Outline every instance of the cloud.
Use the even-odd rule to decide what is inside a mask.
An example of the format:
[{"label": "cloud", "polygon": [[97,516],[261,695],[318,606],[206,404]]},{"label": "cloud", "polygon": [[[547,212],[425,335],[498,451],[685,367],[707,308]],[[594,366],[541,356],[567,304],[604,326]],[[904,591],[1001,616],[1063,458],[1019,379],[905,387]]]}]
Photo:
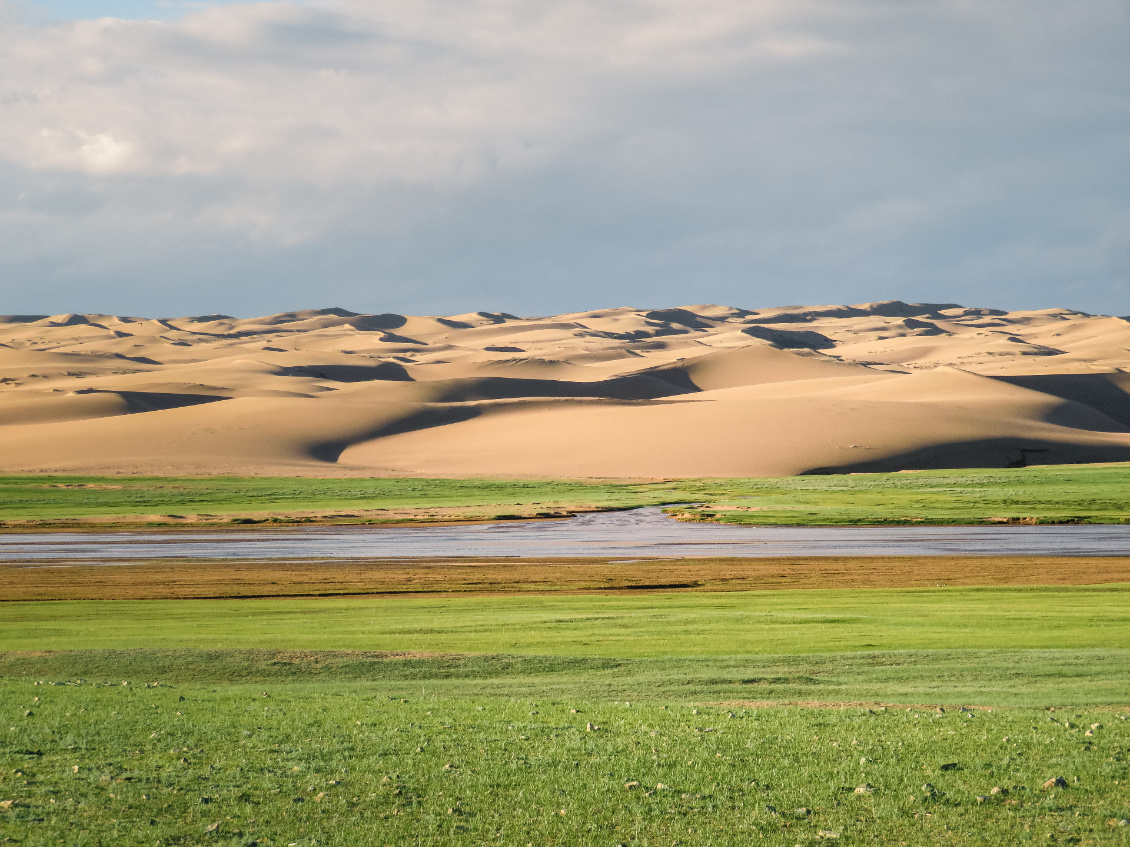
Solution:
[{"label": "cloud", "polygon": [[114,309],[242,312],[339,301],[356,308],[560,310],[623,302],[867,300],[886,296],[1117,310],[1130,284],[1130,175],[1123,162],[1130,120],[1129,14],[1125,2],[808,0],[562,0],[550,4],[524,0],[344,0],[311,5],[265,2],[207,8],[171,22],[105,19],[32,26],[0,13],[0,142],[0,278],[10,283],[22,310]]}]

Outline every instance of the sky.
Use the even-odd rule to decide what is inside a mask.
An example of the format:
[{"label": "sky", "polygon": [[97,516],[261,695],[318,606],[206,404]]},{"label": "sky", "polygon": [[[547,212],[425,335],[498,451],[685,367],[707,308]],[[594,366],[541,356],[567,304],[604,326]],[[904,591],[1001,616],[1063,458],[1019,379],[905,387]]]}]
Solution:
[{"label": "sky", "polygon": [[241,317],[336,305],[357,311],[444,315],[485,309],[533,316],[618,306],[831,304],[894,299],[1025,309],[1064,307],[1105,314],[1130,315],[1130,0],[504,0],[323,0],[249,3],[154,0],[0,0],[0,313],[92,312],[154,316],[224,313]]}]

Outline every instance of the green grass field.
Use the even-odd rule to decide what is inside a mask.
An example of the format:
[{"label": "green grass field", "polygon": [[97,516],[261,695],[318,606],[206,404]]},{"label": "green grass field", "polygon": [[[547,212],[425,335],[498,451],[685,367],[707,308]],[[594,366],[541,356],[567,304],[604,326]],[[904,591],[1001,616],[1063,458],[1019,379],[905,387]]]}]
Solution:
[{"label": "green grass field", "polygon": [[[476,693],[470,685],[454,696],[401,691],[396,684],[248,685],[206,686],[182,683],[37,686],[22,681],[1,687],[10,724],[3,761],[4,833],[13,842],[30,845],[216,844],[301,845],[555,845],[938,844],[1127,844],[1127,723],[1108,710],[964,712],[886,708],[811,709],[692,705],[684,702],[590,701],[583,696],[506,698]],[[1063,787],[1042,787],[1059,776]]]},{"label": "green grass field", "polygon": [[[757,479],[670,480],[647,482],[457,479],[159,478],[109,477],[0,477],[0,520],[11,529],[29,521],[62,523],[95,519],[108,524],[138,516],[154,517],[154,525],[177,525],[161,516],[204,515],[218,523],[230,522],[232,514],[279,521],[310,520],[312,515],[338,523],[449,519],[488,519],[502,515],[531,517],[570,507],[622,508],[675,503],[707,504],[703,507],[679,510],[689,519],[754,524],[814,525],[895,524],[974,524],[1003,521],[1057,523],[1124,523],[1130,520],[1130,465],[1055,466],[1005,470],[979,469]],[[352,510],[419,510],[414,515],[346,514]],[[448,510],[445,515],[429,514],[426,510]]]},{"label": "green grass field", "polygon": [[753,592],[535,596],[472,596],[136,601],[76,601],[8,603],[0,607],[0,644],[7,650],[126,649],[173,647],[409,651],[632,658],[650,658],[839,653],[876,650],[1113,649],[1130,647],[1130,585],[1080,587],[799,590]]},{"label": "green grass field", "polygon": [[[33,845],[309,845],[470,845],[1021,844],[1130,844],[1130,675],[1130,585],[1079,588],[804,591],[613,596],[8,603],[0,620],[0,708],[7,728],[0,741],[0,832],[14,843]],[[819,708],[767,706],[767,701],[819,704]]]}]

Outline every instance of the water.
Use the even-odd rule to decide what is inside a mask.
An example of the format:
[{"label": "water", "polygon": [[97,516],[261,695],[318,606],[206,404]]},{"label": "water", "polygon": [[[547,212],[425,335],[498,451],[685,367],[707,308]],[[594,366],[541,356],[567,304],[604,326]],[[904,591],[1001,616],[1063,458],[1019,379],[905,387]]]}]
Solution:
[{"label": "water", "polygon": [[1094,526],[911,527],[746,527],[676,522],[654,507],[621,512],[589,514],[562,521],[515,522],[454,526],[370,527],[305,527],[231,531],[192,531],[168,533],[57,533],[0,535],[0,560],[73,559],[89,562],[152,558],[378,558],[401,557],[701,557],[961,555],[1012,555],[1105,556],[1130,555],[1130,525]]}]

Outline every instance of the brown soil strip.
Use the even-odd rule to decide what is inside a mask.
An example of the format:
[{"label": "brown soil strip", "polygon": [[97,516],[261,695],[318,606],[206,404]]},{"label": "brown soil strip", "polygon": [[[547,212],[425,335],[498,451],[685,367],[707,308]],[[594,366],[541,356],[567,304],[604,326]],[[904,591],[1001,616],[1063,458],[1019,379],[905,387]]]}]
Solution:
[{"label": "brown soil strip", "polygon": [[84,599],[190,599],[377,595],[573,593],[691,591],[738,591],[788,589],[911,588],[945,586],[1040,586],[1130,583],[1130,557],[930,557],[825,557],[646,559],[624,562],[607,559],[498,559],[242,560],[193,560],[79,564],[72,560],[0,563],[0,601]]}]

